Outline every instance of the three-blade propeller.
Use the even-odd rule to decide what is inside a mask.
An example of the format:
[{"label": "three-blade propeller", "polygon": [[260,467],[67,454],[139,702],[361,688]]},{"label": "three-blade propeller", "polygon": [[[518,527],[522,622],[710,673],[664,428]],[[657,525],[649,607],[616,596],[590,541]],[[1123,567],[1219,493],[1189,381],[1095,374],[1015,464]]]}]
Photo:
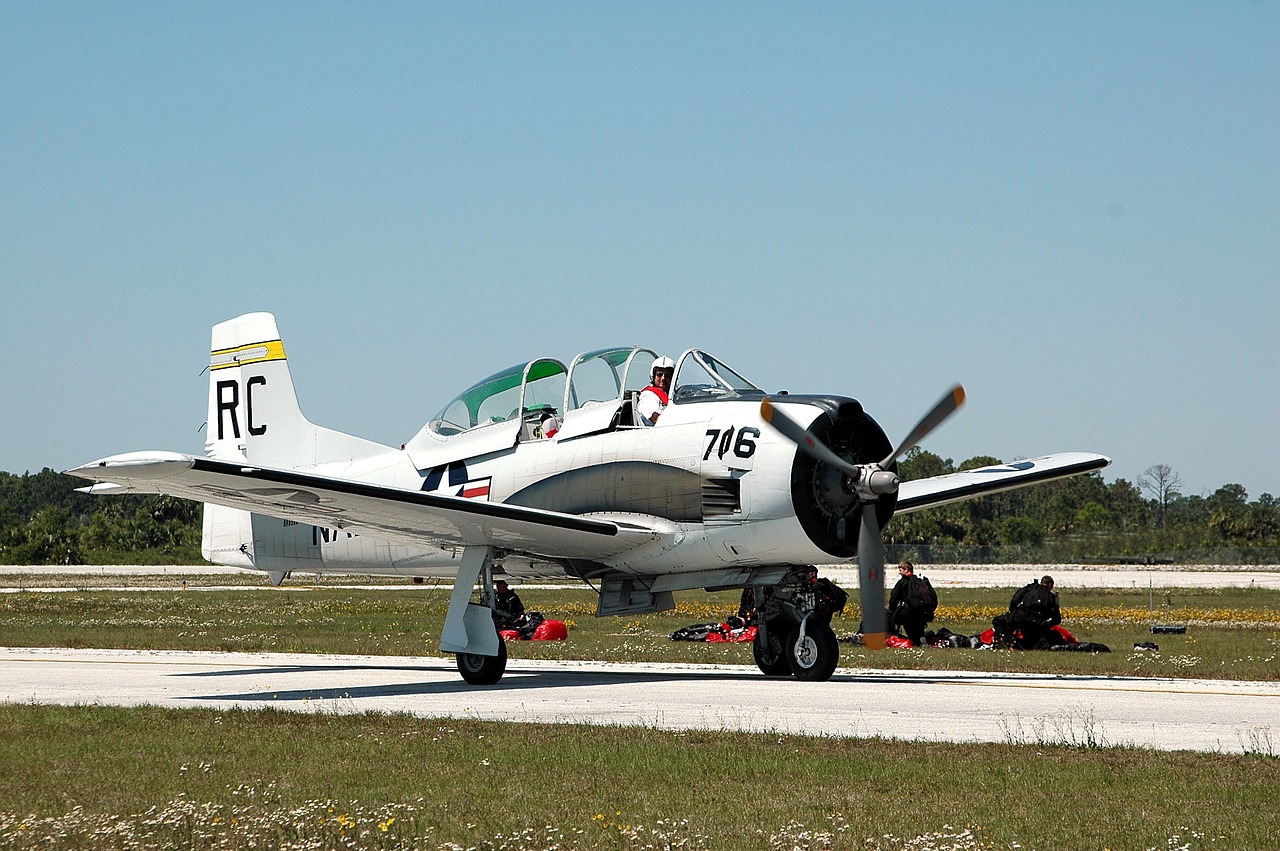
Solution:
[{"label": "three-blade propeller", "polygon": [[855,464],[839,456],[807,429],[776,408],[768,397],[760,403],[763,419],[796,444],[799,449],[819,461],[841,470],[846,475],[848,487],[858,496],[861,512],[857,552],[864,645],[872,649],[884,648],[886,633],[886,616],[884,574],[884,545],[875,507],[881,495],[895,493],[899,483],[897,475],[888,469],[907,451],[916,445],[964,404],[965,398],[963,387],[957,383],[933,407],[885,459],[871,464]]}]

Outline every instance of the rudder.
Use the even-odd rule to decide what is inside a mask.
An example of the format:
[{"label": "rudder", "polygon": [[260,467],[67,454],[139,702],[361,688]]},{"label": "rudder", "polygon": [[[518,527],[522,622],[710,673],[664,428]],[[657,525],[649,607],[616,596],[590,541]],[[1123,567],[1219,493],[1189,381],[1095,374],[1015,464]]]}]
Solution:
[{"label": "rudder", "polygon": [[284,345],[272,313],[249,313],[215,325],[212,330],[206,452],[214,458],[232,459],[279,468],[308,467],[327,462],[365,458],[390,451],[389,447],[312,424],[301,412],[288,366]]}]

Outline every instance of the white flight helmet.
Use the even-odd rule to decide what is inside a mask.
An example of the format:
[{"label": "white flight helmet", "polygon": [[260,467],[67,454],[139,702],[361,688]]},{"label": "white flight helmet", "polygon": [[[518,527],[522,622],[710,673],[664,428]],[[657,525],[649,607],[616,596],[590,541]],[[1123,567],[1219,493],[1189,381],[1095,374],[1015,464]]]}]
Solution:
[{"label": "white flight helmet", "polygon": [[674,371],[675,365],[673,360],[668,357],[664,356],[656,359],[651,368],[651,378],[659,370],[665,369]]}]

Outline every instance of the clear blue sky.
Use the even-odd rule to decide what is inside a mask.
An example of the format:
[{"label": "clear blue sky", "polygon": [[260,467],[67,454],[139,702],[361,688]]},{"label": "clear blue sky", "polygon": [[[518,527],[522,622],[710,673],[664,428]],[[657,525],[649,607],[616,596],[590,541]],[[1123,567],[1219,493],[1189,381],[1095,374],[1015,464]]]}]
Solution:
[{"label": "clear blue sky", "polygon": [[100,3],[0,1],[0,406],[0,471],[59,469],[133,449],[202,450],[210,325],[248,310],[277,314],[304,409],[314,421],[398,446],[463,386],[515,362],[624,342],[675,353],[691,345],[709,350],[766,388],[854,395],[897,440],[954,380],[966,384],[970,404],[926,444],[956,462],[983,453],[1010,459],[1072,449],[1111,454],[1108,482],[1168,463],[1191,495],[1231,482],[1280,496],[1277,326],[1280,322],[1280,2],[1026,3]]}]

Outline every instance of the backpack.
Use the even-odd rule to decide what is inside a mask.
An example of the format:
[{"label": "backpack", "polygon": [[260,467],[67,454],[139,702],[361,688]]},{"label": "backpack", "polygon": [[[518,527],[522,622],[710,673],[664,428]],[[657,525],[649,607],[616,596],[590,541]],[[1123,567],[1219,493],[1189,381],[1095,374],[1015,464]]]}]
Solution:
[{"label": "backpack", "polygon": [[909,610],[922,613],[930,620],[934,617],[938,603],[938,598],[928,579],[922,576],[912,576],[908,585],[905,597],[905,602]]},{"label": "backpack", "polygon": [[538,611],[526,611],[524,622],[517,628],[521,640],[531,640],[537,629],[545,620],[544,616]]},{"label": "backpack", "polygon": [[829,621],[832,616],[843,611],[848,599],[849,594],[826,578],[819,578],[815,583],[814,587],[817,606],[816,610],[819,615]]},{"label": "backpack", "polygon": [[1015,611],[1021,608],[1030,610],[1042,617],[1047,617],[1048,610],[1052,607],[1054,599],[1052,591],[1037,582],[1033,581],[1016,592],[1010,604],[1010,612]]}]

